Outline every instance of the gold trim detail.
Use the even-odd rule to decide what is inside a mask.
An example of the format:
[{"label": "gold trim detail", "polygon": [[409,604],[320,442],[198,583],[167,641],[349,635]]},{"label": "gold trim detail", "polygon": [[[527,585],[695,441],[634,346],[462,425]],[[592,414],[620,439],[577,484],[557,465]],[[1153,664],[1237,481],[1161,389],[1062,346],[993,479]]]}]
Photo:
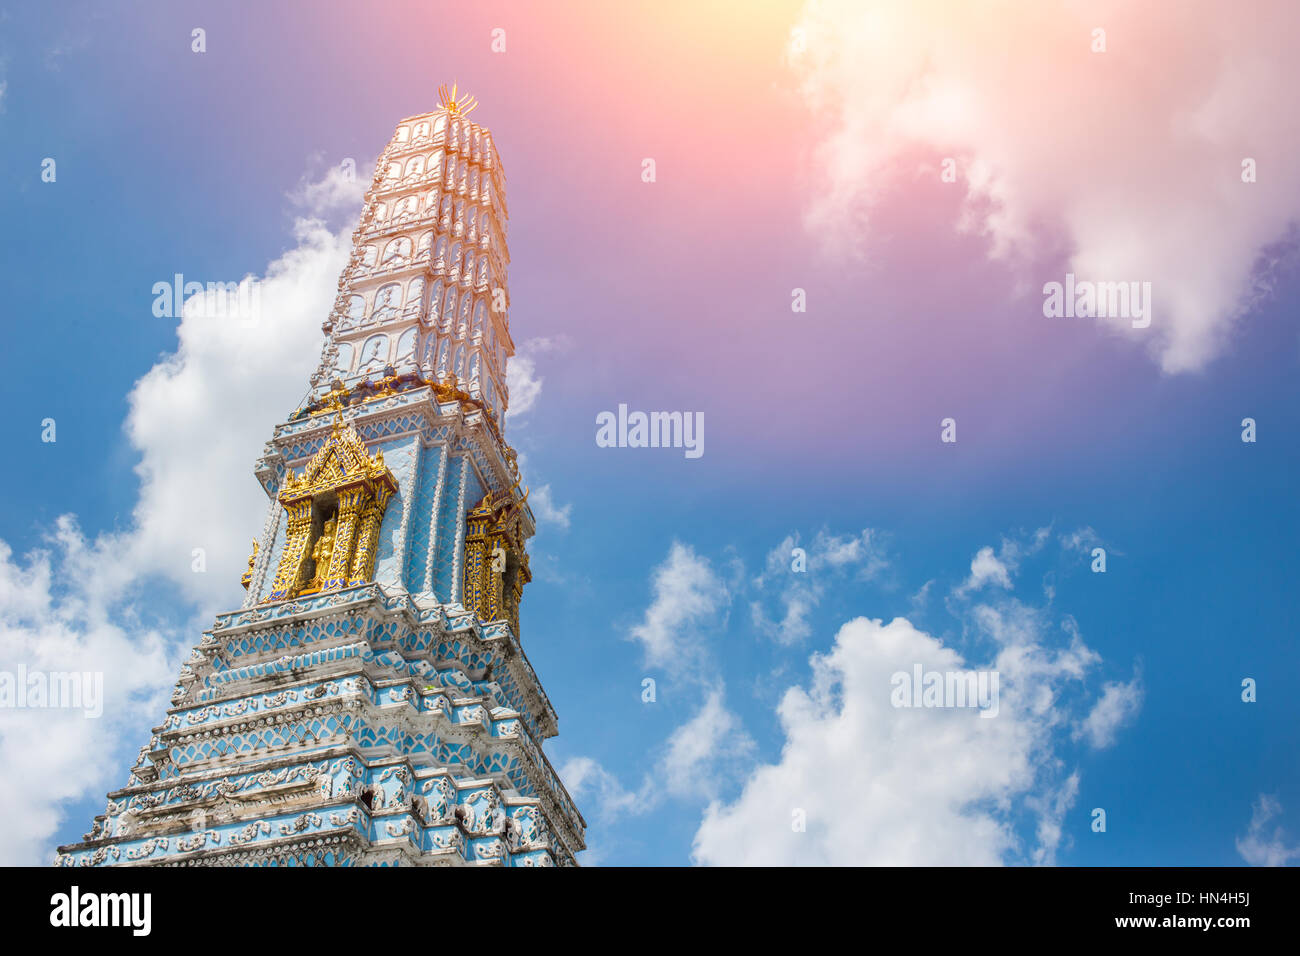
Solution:
[{"label": "gold trim detail", "polygon": [[500,448],[513,480],[519,481],[517,453],[507,444],[496,420],[487,410],[483,402],[464,391],[455,375],[450,373],[441,383],[430,377],[409,373],[397,374],[391,366],[385,369],[386,375],[377,381],[366,379],[350,389],[337,379],[332,382],[330,391],[319,399],[305,404],[291,417],[291,421],[328,414],[337,414],[340,410],[399,393],[424,388],[430,388],[437,403],[457,402],[464,408],[483,411],[482,420]]},{"label": "gold trim detail", "polygon": [[465,566],[463,589],[463,603],[480,621],[507,620],[515,635],[519,636],[519,611],[523,587],[532,579],[521,524],[522,509],[528,497],[527,491],[517,499],[518,485],[496,502],[491,491],[466,515]]},{"label": "gold trim detail", "polygon": [[288,516],[286,541],[272,584],[269,600],[291,599],[302,594],[330,591],[366,582],[373,578],[378,535],[385,509],[399,485],[384,463],[382,450],[371,458],[355,428],[336,419],[330,434],[299,475],[288,475],[278,497]]},{"label": "gold trim detail", "polygon": [[250,586],[254,568],[254,564],[258,554],[259,546],[257,539],[252,541],[252,549],[245,572],[241,575],[240,582],[246,591]]}]

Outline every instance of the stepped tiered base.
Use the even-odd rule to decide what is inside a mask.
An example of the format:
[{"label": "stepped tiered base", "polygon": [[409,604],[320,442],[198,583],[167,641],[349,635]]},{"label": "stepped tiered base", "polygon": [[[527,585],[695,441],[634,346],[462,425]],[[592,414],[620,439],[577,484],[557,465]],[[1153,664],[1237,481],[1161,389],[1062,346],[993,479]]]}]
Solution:
[{"label": "stepped tiered base", "polygon": [[109,794],[109,806],[82,843],[60,848],[59,865],[570,865],[583,846],[584,823],[546,758],[539,742],[555,733],[555,715],[514,635],[504,621],[482,625],[457,605],[427,603],[371,583],[342,591],[255,607],[218,617],[183,669],[167,718],[143,752],[125,788]]}]

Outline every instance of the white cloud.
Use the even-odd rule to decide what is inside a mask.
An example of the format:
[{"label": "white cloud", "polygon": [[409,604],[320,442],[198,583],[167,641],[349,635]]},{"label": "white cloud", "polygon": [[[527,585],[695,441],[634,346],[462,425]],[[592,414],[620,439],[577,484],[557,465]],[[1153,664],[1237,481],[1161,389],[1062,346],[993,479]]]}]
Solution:
[{"label": "white cloud", "polygon": [[1057,852],[1061,845],[1064,837],[1063,822],[1065,815],[1073,805],[1078,793],[1080,776],[1076,770],[1057,787],[1040,796],[1034,795],[1026,797],[1025,805],[1039,816],[1036,833],[1038,844],[1031,850],[1031,858],[1034,865],[1047,866],[1055,865]]},{"label": "white cloud", "polygon": [[1130,682],[1108,682],[1104,685],[1102,694],[1090,712],[1077,729],[1076,736],[1085,739],[1092,747],[1100,749],[1110,746],[1114,741],[1118,730],[1133,719],[1140,710],[1143,698],[1143,690],[1140,678],[1135,676]]},{"label": "white cloud", "polygon": [[535,356],[547,351],[548,339],[534,339],[523,343],[508,363],[506,385],[509,398],[507,418],[513,420],[522,416],[532,409],[540,396],[544,380],[537,372]]},{"label": "white cloud", "polygon": [[990,585],[995,585],[1009,591],[1013,586],[1013,575],[1018,571],[1022,560],[1040,552],[1050,536],[1050,527],[1038,528],[1028,539],[1003,538],[997,554],[990,546],[982,547],[972,560],[968,578],[952,592],[954,596],[961,597]]},{"label": "white cloud", "polygon": [[537,360],[539,356],[550,354],[563,354],[571,348],[571,342],[567,336],[558,335],[547,337],[534,337],[523,342],[508,363],[506,387],[510,398],[507,418],[513,421],[533,409],[541,393],[544,380],[537,372]]},{"label": "white cloud", "polygon": [[692,666],[702,658],[702,645],[698,632],[724,611],[729,598],[727,588],[713,570],[707,559],[697,555],[690,546],[674,541],[667,557],[654,571],[652,581],[653,598],[645,613],[643,622],[631,629],[630,638],[641,642],[647,667],[666,667],[672,674],[689,674]]},{"label": "white cloud", "polygon": [[[324,175],[316,181],[306,175],[289,195],[290,202],[301,209],[306,216],[313,218],[323,218],[336,211],[360,214],[366,191],[371,181],[368,167],[358,165],[354,159],[347,158],[325,170]],[[323,157],[317,155],[313,160],[313,165],[322,161]]]},{"label": "white cloud", "polygon": [[[1248,17],[1229,16],[1208,0],[1050,4],[1035,0],[995,0],[975,5],[932,0],[862,3],[857,0],[816,0],[806,5],[798,25],[806,41],[790,53],[803,97],[827,126],[818,152],[819,184],[806,217],[808,227],[842,249],[859,250],[874,205],[893,184],[891,173],[920,154],[929,157],[926,179],[938,185],[937,167],[945,157],[955,158],[968,195],[960,227],[987,235],[991,255],[1026,263],[1043,247],[1072,249],[1071,269],[1083,279],[1151,282],[1155,308],[1150,329],[1134,330],[1126,318],[1110,327],[1149,344],[1168,373],[1198,369],[1222,351],[1240,311],[1257,292],[1250,275],[1262,249],[1283,238],[1300,211],[1300,181],[1284,174],[1300,147],[1300,124],[1278,119],[1291,116],[1295,37],[1300,30],[1300,7],[1290,0],[1259,0]],[[1258,163],[1258,183],[1242,183],[1242,161],[1248,156]],[[1091,53],[1092,29],[1105,26],[1107,52]],[[1043,282],[1064,277],[1026,273],[1035,298]]]},{"label": "white cloud", "polygon": [[537,373],[535,361],[521,350],[508,363],[506,384],[509,396],[509,405],[506,418],[516,418],[523,415],[533,408],[541,392],[543,380]]},{"label": "white cloud", "polygon": [[624,816],[645,814],[662,805],[667,799],[700,800],[715,798],[723,786],[742,778],[753,757],[755,745],[738,717],[726,707],[724,688],[720,685],[703,689],[703,700],[698,711],[670,734],[663,745],[650,751],[639,789],[626,789],[615,775],[594,758],[584,756],[568,759],[558,771],[575,801],[589,800],[596,818],[603,823],[614,823]]},{"label": "white cloud", "polygon": [[930,594],[935,583],[935,579],[928,579],[917,592],[913,594],[910,600],[914,613],[918,613],[926,608],[929,600]]},{"label": "white cloud", "polygon": [[811,616],[821,602],[831,584],[842,581],[849,570],[857,568],[856,579],[860,581],[876,580],[889,565],[881,533],[868,528],[855,535],[834,535],[822,528],[805,550],[805,571],[794,571],[793,552],[799,543],[799,535],[789,535],[767,555],[764,570],[753,582],[758,592],[763,592],[771,581],[781,585],[777,597],[782,610],[770,615],[760,598],[750,603],[751,619],[756,630],[770,639],[787,646],[802,642],[812,635]]},{"label": "white cloud", "polygon": [[566,760],[558,769],[558,774],[565,784],[568,791],[575,801],[581,802],[585,799],[592,800],[601,819],[611,819],[626,813],[637,812],[642,800],[638,794],[624,789],[616,777],[592,757],[580,756]]},{"label": "white cloud", "polygon": [[[900,618],[888,624],[860,617],[842,626],[829,653],[812,655],[810,685],[789,687],[776,711],[785,737],[779,761],[757,766],[734,802],[716,801],[707,808],[694,840],[696,862],[726,865],[994,865],[1018,859],[1050,863],[1061,840],[1061,819],[1076,797],[1077,780],[1062,771],[1060,727],[1067,718],[1066,692],[1098,658],[1074,634],[1066,647],[1049,646],[1042,614],[1010,600],[1001,608],[986,607],[975,622],[996,649],[990,667],[1001,675],[998,716],[985,720],[969,709],[904,709],[891,706],[891,676],[919,664],[927,671],[960,671],[972,668],[957,651]],[[1033,822],[1036,842],[1026,848],[1016,833],[1020,821]],[[806,832],[797,832],[791,824],[797,810],[806,815]]]},{"label": "white cloud", "polygon": [[525,341],[521,349],[532,355],[552,354],[561,355],[567,353],[572,346],[572,341],[567,335],[559,334],[558,335],[533,337]]},{"label": "white cloud", "polygon": [[698,711],[671,733],[661,746],[648,751],[639,788],[629,791],[593,757],[579,757],[567,762],[561,773],[574,797],[588,793],[595,802],[597,817],[607,823],[627,814],[644,814],[668,800],[713,799],[723,785],[740,777],[752,758],[754,743],[737,716],[725,705],[725,686],[709,677],[718,670],[711,663],[710,639],[721,629],[712,625],[727,612],[731,592],[709,562],[684,543],[673,542],[664,561],[653,570],[651,581],[652,597],[641,624],[631,629],[628,637],[641,643],[647,667],[663,667],[700,700]]},{"label": "white cloud", "polygon": [[1023,699],[1025,706],[1056,725],[1064,722],[1070,715],[1064,710],[1053,710],[1054,698],[1049,684],[1058,678],[1081,682],[1090,670],[1101,663],[1100,656],[1085,644],[1073,619],[1065,617],[1060,628],[1070,637],[1066,645],[1048,648],[1042,640],[1050,627],[1045,611],[1026,605],[1015,599],[1003,599],[999,605],[980,604],[970,609],[970,621],[997,646],[996,668],[1018,676],[1024,685],[1033,689]]},{"label": "white cloud", "polygon": [[1090,527],[1082,527],[1068,534],[1062,534],[1059,539],[1062,548],[1087,554],[1091,553],[1092,549],[1101,545],[1100,536]]},{"label": "white cloud", "polygon": [[806,572],[793,572],[793,550],[801,545],[798,533],[789,535],[767,554],[763,570],[753,583],[761,589],[773,578],[783,581],[792,575],[811,574],[817,571],[859,567],[858,577],[862,580],[876,579],[889,565],[882,533],[869,527],[856,534],[836,535],[823,528],[818,531],[811,542],[804,549],[806,556]]},{"label": "white cloud", "polygon": [[779,619],[769,617],[760,601],[752,601],[750,605],[752,623],[758,632],[783,645],[791,646],[807,640],[813,633],[811,615],[817,608],[823,588],[798,581],[789,583],[780,599],[784,611]]},{"label": "white cloud", "polygon": [[824,565],[834,568],[860,566],[859,579],[870,580],[876,578],[888,565],[881,533],[869,528],[856,535],[834,536],[824,529],[818,532],[813,542],[809,556],[814,568]]},{"label": "white cloud", "polygon": [[[84,797],[91,788],[104,790],[125,784],[127,762],[147,740],[147,727],[160,720],[182,659],[174,635],[133,619],[132,599],[120,589],[128,582],[107,539],[88,543],[69,517],[59,519],[44,548],[16,561],[8,544],[0,540],[0,670],[16,676],[21,670],[102,674],[102,716],[94,720],[79,710],[5,708],[0,714],[0,800],[8,808],[0,834],[0,865],[37,865],[52,862],[51,841],[62,820],[62,803]],[[114,605],[125,598],[129,604],[124,611]]]},{"label": "white cloud", "polygon": [[970,566],[970,577],[958,588],[959,594],[982,588],[990,583],[1009,590],[1013,587],[1008,566],[996,557],[992,548],[986,545],[978,551]]},{"label": "white cloud", "polygon": [[[551,485],[547,483],[535,487],[528,485],[529,503],[539,523],[551,524],[566,529],[570,526],[572,504],[556,505]],[[520,451],[518,457],[517,465],[521,474],[537,476],[537,472],[531,463],[527,453]]]},{"label": "white cloud", "polygon": [[669,738],[659,765],[659,777],[668,794],[679,797],[715,798],[721,785],[732,777],[743,761],[750,758],[756,746],[735,714],[725,707],[722,688],[716,687],[709,690],[701,707],[694,717],[676,729]]},{"label": "white cloud", "polygon": [[[637,634],[650,661],[691,661],[694,669],[676,669],[700,690],[700,707],[651,754],[639,788],[630,791],[596,763],[582,769],[602,820],[650,811],[668,800],[709,800],[692,851],[697,862],[726,864],[997,863],[1018,861],[1050,865],[1069,838],[1063,823],[1079,792],[1080,774],[1067,768],[1065,749],[1089,727],[1097,747],[1108,745],[1133,708],[1116,706],[1118,693],[1105,684],[1100,705],[1086,698],[1083,681],[1101,663],[1068,617],[1055,629],[1047,611],[1004,596],[996,603],[963,604],[963,647],[984,648],[985,669],[999,673],[999,715],[985,720],[969,710],[901,710],[891,705],[892,675],[920,663],[927,672],[975,670],[959,652],[900,618],[887,625],[860,618],[843,625],[829,654],[813,654],[810,686],[788,687],[776,712],[785,735],[777,762],[755,764],[756,746],[740,719],[725,706],[723,688],[698,676],[712,672],[710,620],[724,612],[731,592],[704,559],[677,542],[653,576],[653,598]],[[876,549],[853,548],[841,537],[821,535],[809,549],[809,566],[844,577],[851,568],[871,566]],[[791,535],[769,554],[754,586],[788,585],[790,551],[797,540]],[[1002,541],[1001,553],[1014,565],[1049,541],[1048,528]],[[808,815],[807,833],[796,833],[790,826],[796,809]],[[723,793],[739,783],[739,795],[728,801]],[[878,544],[877,536],[865,533],[859,540]],[[845,796],[870,793],[870,801]]]},{"label": "white cloud", "polygon": [[572,504],[557,506],[554,501],[551,487],[548,483],[530,491],[529,503],[539,521],[550,523],[562,528],[569,528]]},{"label": "white cloud", "polygon": [[1236,850],[1246,862],[1254,866],[1282,866],[1294,859],[1300,859],[1300,846],[1288,847],[1281,827],[1275,827],[1270,834],[1267,829],[1270,822],[1282,813],[1282,806],[1276,798],[1261,793],[1253,809],[1251,821],[1246,836],[1236,839]]},{"label": "white cloud", "polygon": [[[179,584],[187,596],[217,610],[242,598],[237,579],[266,512],[267,497],[251,473],[274,424],[296,408],[306,394],[309,378],[318,363],[322,336],[319,326],[332,307],[337,279],[350,253],[349,233],[331,234],[318,220],[300,220],[295,229],[298,245],[270,265],[260,283],[260,320],[247,322],[221,317],[189,300],[178,330],[179,347],[138,381],[130,396],[126,432],[142,458],[136,468],[142,484],[128,558],[134,568],[155,570]],[[195,547],[205,550],[207,572],[195,574],[191,569]]]}]

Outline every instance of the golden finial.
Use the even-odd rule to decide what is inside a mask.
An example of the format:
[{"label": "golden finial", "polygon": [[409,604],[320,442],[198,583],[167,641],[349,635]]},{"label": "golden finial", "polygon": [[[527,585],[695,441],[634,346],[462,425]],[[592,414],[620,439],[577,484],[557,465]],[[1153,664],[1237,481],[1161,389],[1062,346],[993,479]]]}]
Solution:
[{"label": "golden finial", "polygon": [[445,85],[439,85],[439,92],[440,108],[454,116],[467,116],[478,104],[476,97],[466,94],[459,97],[457,84],[453,83],[450,93]]}]

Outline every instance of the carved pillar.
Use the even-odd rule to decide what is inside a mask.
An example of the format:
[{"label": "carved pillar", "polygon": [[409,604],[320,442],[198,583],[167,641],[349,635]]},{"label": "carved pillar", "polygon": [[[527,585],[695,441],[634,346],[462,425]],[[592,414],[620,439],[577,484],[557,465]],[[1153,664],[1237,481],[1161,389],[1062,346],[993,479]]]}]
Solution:
[{"label": "carved pillar", "polygon": [[521,550],[518,566],[510,581],[511,593],[506,596],[507,606],[507,617],[517,638],[520,634],[520,607],[524,585],[531,580],[531,576],[527,554]]},{"label": "carved pillar", "polygon": [[491,497],[490,493],[467,517],[464,550],[465,563],[463,575],[463,604],[481,620],[490,620],[488,613],[488,598],[491,574],[488,531],[492,520]]},{"label": "carved pillar", "polygon": [[523,587],[531,578],[527,557],[520,536],[518,511],[508,506],[503,509],[494,506],[490,492],[466,517],[466,529],[463,552],[464,558],[463,603],[480,621],[507,620],[517,636],[519,628],[519,608]]},{"label": "carved pillar", "polygon": [[334,546],[328,573],[321,590],[333,590],[347,585],[354,546],[361,517],[370,496],[366,488],[351,488],[338,492],[338,511]]},{"label": "carved pillar", "polygon": [[504,605],[504,580],[506,571],[509,566],[510,554],[508,543],[503,534],[498,529],[490,536],[488,557],[485,578],[485,620],[495,620],[501,618]]},{"label": "carved pillar", "polygon": [[287,533],[286,542],[269,597],[271,601],[293,596],[304,584],[305,565],[307,560],[311,536],[313,515],[311,498],[303,499],[285,504],[287,519]]},{"label": "carved pillar", "polygon": [[393,492],[387,487],[380,484],[362,513],[356,548],[351,567],[349,584],[353,585],[367,582],[373,578],[378,545],[378,535],[384,513]]}]

